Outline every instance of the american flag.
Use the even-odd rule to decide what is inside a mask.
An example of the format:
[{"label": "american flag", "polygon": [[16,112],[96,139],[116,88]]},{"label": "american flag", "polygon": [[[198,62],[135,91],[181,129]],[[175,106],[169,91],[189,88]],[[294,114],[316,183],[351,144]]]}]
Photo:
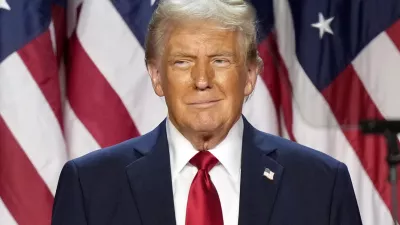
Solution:
[{"label": "american flag", "polygon": [[[143,0],[0,0],[0,225],[50,225],[52,205],[60,171],[66,161],[150,131],[166,116],[167,111],[164,100],[155,95],[144,64],[144,44],[147,25],[158,1]],[[346,128],[364,118],[400,118],[400,0],[252,0],[258,14],[259,38],[259,50],[265,65],[264,71],[260,74],[255,91],[244,107],[243,113],[254,126],[263,131],[282,136],[326,153],[347,164],[350,171],[364,225],[392,224],[388,168],[385,160],[387,152],[384,138],[377,136],[365,136],[359,130]]]}]

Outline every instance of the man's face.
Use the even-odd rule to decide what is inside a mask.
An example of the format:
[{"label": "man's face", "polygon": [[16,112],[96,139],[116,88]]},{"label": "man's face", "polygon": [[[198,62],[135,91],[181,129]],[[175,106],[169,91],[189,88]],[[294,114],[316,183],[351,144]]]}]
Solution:
[{"label": "man's face", "polygon": [[241,51],[237,32],[219,28],[210,23],[191,23],[175,27],[168,36],[165,41],[163,54],[159,61],[157,68],[150,66],[150,72],[156,93],[160,96],[164,96],[168,107],[169,115],[172,121],[181,131],[186,130],[193,132],[202,132],[207,133],[226,128],[228,131],[241,114],[244,98],[253,91],[256,80],[256,66],[247,64],[244,60],[245,53]]}]

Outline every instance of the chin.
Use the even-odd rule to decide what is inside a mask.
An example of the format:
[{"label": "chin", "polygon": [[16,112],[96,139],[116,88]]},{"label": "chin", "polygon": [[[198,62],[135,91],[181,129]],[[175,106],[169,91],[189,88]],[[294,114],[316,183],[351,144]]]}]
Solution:
[{"label": "chin", "polygon": [[198,132],[212,132],[223,126],[224,123],[222,119],[211,115],[199,115],[194,118],[188,121],[186,121],[190,124],[191,124],[192,129]]},{"label": "chin", "polygon": [[206,124],[192,124],[192,129],[197,132],[202,133],[209,133],[213,132],[219,128],[219,126]]}]

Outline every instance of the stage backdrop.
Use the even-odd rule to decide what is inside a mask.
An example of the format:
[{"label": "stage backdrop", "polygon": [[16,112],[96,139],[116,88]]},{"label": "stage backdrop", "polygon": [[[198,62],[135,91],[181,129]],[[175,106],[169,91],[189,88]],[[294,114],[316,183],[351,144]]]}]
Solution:
[{"label": "stage backdrop", "polygon": [[[157,2],[146,0],[68,0],[0,0],[0,225],[49,225],[52,205],[60,170],[67,160],[148,132],[156,126],[166,115],[165,101],[154,94],[144,63],[144,43],[147,24]],[[364,224],[369,225],[382,225],[391,224],[390,186],[387,182],[386,147],[383,137],[365,136],[351,125],[363,118],[391,118],[400,116],[400,0],[253,0],[258,13],[259,39],[259,50],[265,64],[265,70],[259,76],[254,94],[245,105],[243,114],[260,130],[284,137],[326,153],[347,164],[352,177]]]}]

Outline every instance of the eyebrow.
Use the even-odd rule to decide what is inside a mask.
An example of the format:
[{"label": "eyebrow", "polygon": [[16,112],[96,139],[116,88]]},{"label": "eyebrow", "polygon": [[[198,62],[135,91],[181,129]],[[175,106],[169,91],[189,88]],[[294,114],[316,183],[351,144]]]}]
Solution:
[{"label": "eyebrow", "polygon": [[[179,51],[180,52],[174,52],[169,56],[172,57],[184,57],[193,58],[197,58],[197,56],[193,54],[187,52],[183,52]],[[230,57],[234,57],[235,55],[234,53],[226,51],[222,52],[218,52],[207,55],[207,56],[211,58],[214,57],[223,56]]]},{"label": "eyebrow", "polygon": [[236,55],[232,52],[229,52],[225,51],[223,52],[219,52],[208,55],[208,57],[213,57],[224,56],[229,57],[233,57]]},{"label": "eyebrow", "polygon": [[198,57],[193,54],[187,52],[183,52],[179,51],[178,52],[174,52],[169,56],[172,57],[186,57],[191,58],[195,58]]}]

